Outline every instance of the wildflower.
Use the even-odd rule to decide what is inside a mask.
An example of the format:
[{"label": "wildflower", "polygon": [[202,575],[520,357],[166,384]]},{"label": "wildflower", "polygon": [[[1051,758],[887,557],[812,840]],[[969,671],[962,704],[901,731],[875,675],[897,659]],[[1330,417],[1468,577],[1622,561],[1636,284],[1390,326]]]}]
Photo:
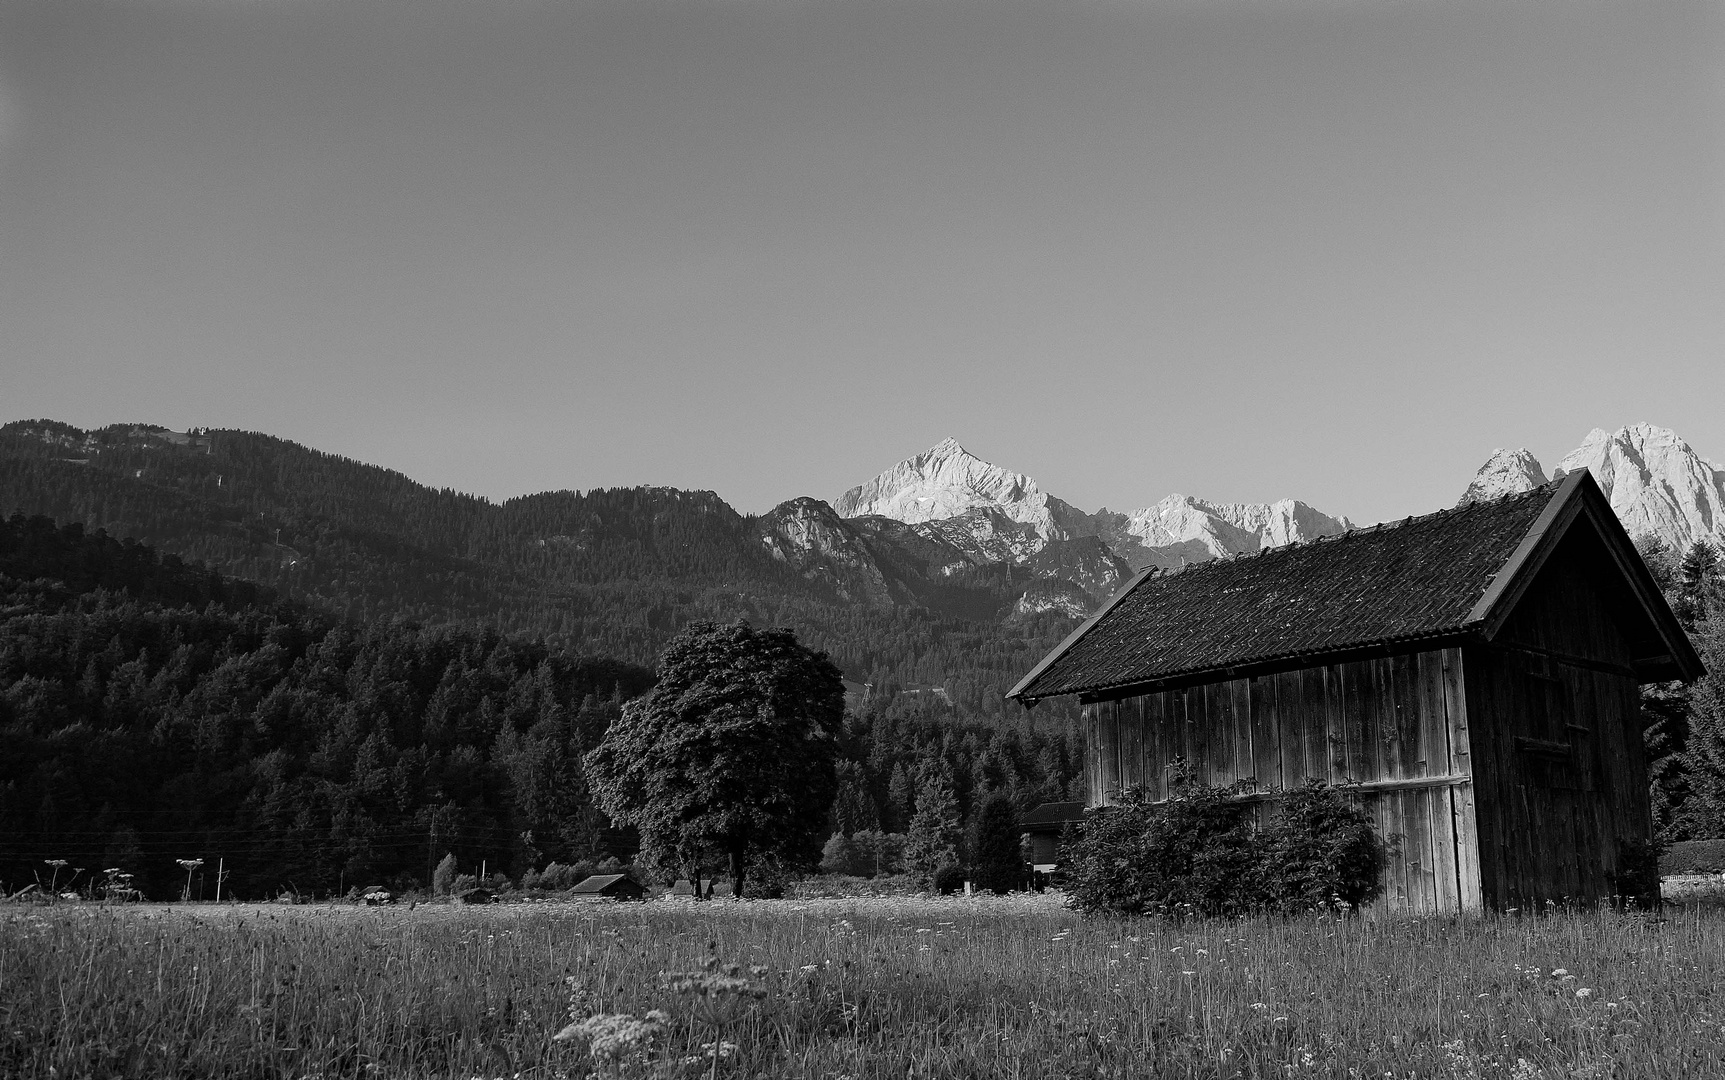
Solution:
[{"label": "wildflower", "polygon": [[660,1034],[671,1017],[661,1010],[651,1010],[642,1019],[629,1014],[595,1014],[565,1027],[553,1037],[560,1042],[583,1038],[588,1044],[588,1051],[596,1062],[617,1062],[636,1054],[645,1054],[654,1038]]},{"label": "wildflower", "polygon": [[1583,987],[1577,989],[1575,992],[1576,997],[1585,999],[1591,996],[1593,992],[1592,988]]},{"label": "wildflower", "polygon": [[1250,1008],[1256,1011],[1266,1011],[1268,1007],[1266,1003],[1260,1002],[1255,1002],[1250,1005]]},{"label": "wildflower", "polygon": [[1555,978],[1562,978],[1569,975],[1568,969],[1561,968],[1552,970],[1550,977]]}]

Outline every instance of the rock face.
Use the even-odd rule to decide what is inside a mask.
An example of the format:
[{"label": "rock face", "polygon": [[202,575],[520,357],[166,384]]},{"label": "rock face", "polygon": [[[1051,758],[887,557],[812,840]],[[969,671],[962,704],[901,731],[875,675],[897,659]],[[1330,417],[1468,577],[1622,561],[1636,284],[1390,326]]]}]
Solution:
[{"label": "rock face", "polygon": [[866,483],[845,492],[833,506],[842,518],[879,515],[911,524],[958,519],[979,511],[974,523],[961,526],[973,536],[996,528],[1002,520],[1026,527],[1043,543],[1068,534],[1068,526],[1086,516],[1065,503],[1044,493],[1031,478],[991,464],[971,455],[954,439],[948,438],[921,454],[900,463]]},{"label": "rock face", "polygon": [[1457,504],[1462,505],[1529,491],[1548,482],[1545,473],[1536,458],[1526,449],[1509,450],[1500,448],[1494,451],[1490,458],[1480,469]]},{"label": "rock face", "polygon": [[1090,515],[1041,490],[1034,479],[979,459],[950,438],[843,494],[832,507],[839,516],[853,521],[891,519],[902,523],[934,544],[960,554],[970,567],[1000,564],[1025,568],[1040,585],[1023,593],[1016,609],[1020,614],[1091,609],[1116,591],[1136,569],[1151,565],[1170,567],[1345,532],[1351,524],[1290,499],[1270,504],[1219,504],[1175,494],[1131,515],[1103,510]]},{"label": "rock face", "polygon": [[1107,524],[1103,531],[1116,551],[1137,566],[1156,565],[1165,568],[1345,533],[1353,525],[1345,518],[1332,518],[1295,499],[1266,504],[1217,504],[1176,493],[1147,508],[1128,515],[1111,515],[1120,521]]},{"label": "rock face", "polygon": [[[1634,537],[1655,536],[1680,553],[1698,540],[1725,543],[1725,471],[1700,456],[1673,431],[1643,422],[1611,432],[1599,428],[1591,431],[1580,447],[1565,456],[1551,474],[1553,481],[1583,468],[1592,472],[1628,532]],[[1546,481],[1539,463],[1527,450],[1497,450],[1479,472],[1462,497],[1465,502],[1524,491]]]},{"label": "rock face", "polygon": [[759,539],[775,559],[796,568],[807,578],[828,585],[839,598],[878,607],[892,607],[895,598],[886,577],[864,538],[822,501],[805,497],[784,502],[757,521]]},{"label": "rock face", "polygon": [[1554,472],[1554,478],[1586,467],[1602,487],[1627,531],[1636,536],[1655,535],[1680,553],[1696,541],[1725,542],[1725,471],[1704,459],[1673,431],[1641,422],[1613,432],[1595,428],[1578,448],[1563,458]]}]

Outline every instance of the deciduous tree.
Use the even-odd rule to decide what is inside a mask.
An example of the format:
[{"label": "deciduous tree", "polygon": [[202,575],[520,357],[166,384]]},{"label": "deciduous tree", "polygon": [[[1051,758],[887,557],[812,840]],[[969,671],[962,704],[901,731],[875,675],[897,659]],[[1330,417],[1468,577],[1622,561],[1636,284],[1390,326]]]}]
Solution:
[{"label": "deciduous tree", "polygon": [[845,703],[840,673],[824,654],[802,647],[790,630],[695,622],[674,638],[660,656],[659,681],[647,695],[629,704],[585,762],[598,805],[615,820],[639,829],[645,860],[695,879],[703,859],[714,853],[728,857],[735,892],[741,896],[749,863],[765,857],[788,865],[813,867],[819,860],[835,788],[835,751]]}]

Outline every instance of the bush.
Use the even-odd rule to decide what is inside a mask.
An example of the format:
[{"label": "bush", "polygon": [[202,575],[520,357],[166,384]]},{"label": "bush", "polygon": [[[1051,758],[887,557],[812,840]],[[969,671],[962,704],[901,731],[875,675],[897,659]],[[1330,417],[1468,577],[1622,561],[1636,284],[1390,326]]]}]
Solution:
[{"label": "bush", "polygon": [[831,875],[806,878],[792,882],[786,888],[785,897],[794,900],[867,897],[910,897],[919,894],[919,884],[907,874],[866,877]]},{"label": "bush", "polygon": [[878,830],[860,830],[851,837],[859,864],[856,872],[861,876],[878,875],[898,875],[904,873],[906,838],[902,833],[883,832]]},{"label": "bush", "polygon": [[1617,849],[1617,869],[1610,875],[1616,903],[1628,906],[1657,909],[1662,901],[1660,873],[1661,861],[1661,849],[1657,842],[1624,838],[1619,838]]},{"label": "bush", "polygon": [[1725,840],[1712,840],[1684,841],[1670,844],[1659,858],[1658,870],[1666,875],[1705,873],[1725,871]]},{"label": "bush", "polygon": [[1124,793],[1119,804],[1090,811],[1063,864],[1073,905],[1084,913],[1147,914],[1171,917],[1231,917],[1264,910],[1301,911],[1340,900],[1355,905],[1369,901],[1379,892],[1385,854],[1368,817],[1336,789],[1318,783],[1283,794],[1276,819],[1260,835],[1250,828],[1251,804],[1235,797],[1234,790],[1202,786],[1180,769],[1172,798],[1156,804],[1139,788]]},{"label": "bush", "polygon": [[549,863],[542,871],[528,871],[522,876],[521,885],[522,890],[554,892],[566,891],[595,873],[595,864],[586,859],[572,864]]},{"label": "bush", "polygon": [[432,878],[432,892],[434,896],[445,896],[449,894],[457,871],[457,862],[453,853],[447,853],[435,867]]},{"label": "bush", "polygon": [[957,864],[948,862],[943,864],[936,869],[931,879],[932,888],[941,895],[949,895],[962,891],[966,878],[965,870]]},{"label": "bush", "polygon": [[1335,788],[1320,781],[1310,781],[1306,786],[1282,793],[1275,819],[1259,838],[1259,882],[1267,906],[1287,912],[1306,911],[1338,902],[1354,908],[1377,897],[1386,860],[1384,845],[1374,831],[1370,817]]},{"label": "bush", "polygon": [[858,858],[857,844],[842,833],[835,832],[824,845],[820,866],[821,872],[829,874],[856,876],[864,876],[866,872],[861,868],[862,860]]}]

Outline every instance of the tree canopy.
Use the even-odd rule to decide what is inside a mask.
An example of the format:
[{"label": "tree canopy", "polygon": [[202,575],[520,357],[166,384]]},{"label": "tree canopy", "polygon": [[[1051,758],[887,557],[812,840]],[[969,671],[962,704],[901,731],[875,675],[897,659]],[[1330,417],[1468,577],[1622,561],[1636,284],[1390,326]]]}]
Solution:
[{"label": "tree canopy", "polygon": [[704,622],[691,624],[668,644],[660,657],[657,686],[629,705],[585,761],[595,799],[608,816],[639,829],[644,859],[658,867],[698,878],[702,862],[717,854],[728,858],[735,890],[740,896],[749,865],[764,859],[802,868],[818,864],[836,786],[835,762],[844,719],[844,690],[840,673],[824,654],[802,647],[790,630]]}]

